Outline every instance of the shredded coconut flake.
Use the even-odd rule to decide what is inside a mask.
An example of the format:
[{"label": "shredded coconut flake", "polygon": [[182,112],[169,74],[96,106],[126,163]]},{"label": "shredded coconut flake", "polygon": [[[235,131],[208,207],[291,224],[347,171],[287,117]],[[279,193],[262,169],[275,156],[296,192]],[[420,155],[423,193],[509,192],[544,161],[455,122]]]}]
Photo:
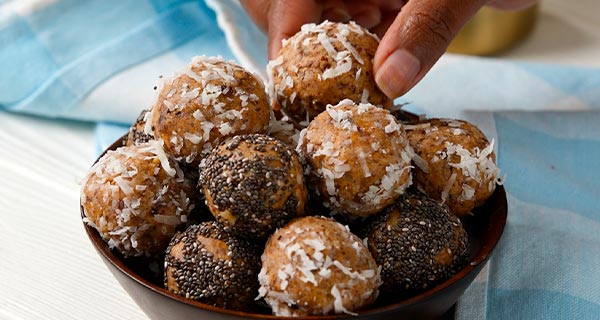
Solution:
[{"label": "shredded coconut flake", "polygon": [[458,175],[454,172],[453,172],[447,182],[441,194],[442,205],[447,199],[449,194],[450,189],[456,180],[457,176]]},{"label": "shredded coconut flake", "polygon": [[198,144],[202,142],[203,141],[202,137],[198,136],[197,135],[186,132],[184,134],[184,138],[188,140],[194,144]]},{"label": "shredded coconut flake", "polygon": [[234,132],[236,130],[229,124],[230,123],[225,122],[221,123],[218,129],[221,135],[224,136],[228,135]]},{"label": "shredded coconut flake", "polygon": [[133,190],[125,180],[121,176],[117,176],[112,180],[114,180],[122,191],[127,195],[129,195],[133,194]]},{"label": "shredded coconut flake", "polygon": [[333,46],[329,38],[325,32],[321,32],[317,35],[317,39],[326,51],[328,55],[335,58],[337,56],[337,52]]},{"label": "shredded coconut flake", "polygon": [[341,294],[339,290],[336,285],[332,285],[331,293],[334,298],[334,309],[335,313],[339,314],[340,313],[344,313],[357,316],[359,314],[355,313],[354,313],[350,311],[343,306],[343,299]]},{"label": "shredded coconut flake", "polygon": [[338,76],[346,73],[350,71],[352,67],[352,61],[350,57],[351,56],[346,56],[340,61],[338,61],[335,67],[326,69],[323,73],[322,75],[322,79],[325,80],[325,79],[334,78]]},{"label": "shredded coconut flake", "polygon": [[426,173],[430,172],[429,171],[429,169],[427,161],[425,160],[417,154],[415,152],[412,159],[416,166],[421,170]]},{"label": "shredded coconut flake", "polygon": [[365,104],[368,103],[369,96],[369,92],[367,88],[364,88],[361,97],[361,104]]},{"label": "shredded coconut flake", "polygon": [[162,167],[169,176],[174,177],[176,174],[176,170],[170,166],[169,160],[163,148],[164,141],[159,139],[160,140],[153,140],[149,141],[150,146],[145,148],[139,149],[145,151],[150,152],[156,155],[160,161]]},{"label": "shredded coconut flake", "polygon": [[358,158],[362,169],[366,178],[371,176],[371,173],[369,169],[368,165],[366,161],[366,157],[362,149],[359,149],[358,152]]}]

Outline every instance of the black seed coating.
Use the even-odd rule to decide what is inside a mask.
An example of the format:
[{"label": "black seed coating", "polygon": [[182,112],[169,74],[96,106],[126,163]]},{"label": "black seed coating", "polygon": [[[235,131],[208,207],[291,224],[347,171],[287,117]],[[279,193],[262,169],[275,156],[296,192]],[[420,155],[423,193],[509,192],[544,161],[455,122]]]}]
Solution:
[{"label": "black seed coating", "polygon": [[[449,278],[464,266],[468,257],[468,237],[459,219],[450,213],[447,207],[417,191],[410,191],[374,219],[366,228],[366,232],[368,239],[368,248],[377,262],[382,268],[381,276],[383,282],[382,291],[410,295],[428,288]],[[452,260],[444,262],[440,255]]]},{"label": "black seed coating", "polygon": [[[283,143],[271,137],[261,134],[238,135],[213,150],[201,166],[200,173],[200,179],[207,198],[211,196],[213,205],[209,207],[214,216],[229,230],[236,235],[250,239],[265,239],[277,228],[281,227],[295,217],[303,214],[307,196],[306,186],[303,181],[299,184],[297,178],[303,179],[302,175],[303,171],[295,152]],[[223,216],[223,212],[228,212],[236,219],[233,224]],[[248,146],[251,150],[252,156],[247,157],[244,152],[248,153]],[[296,176],[292,177],[291,172],[296,172]],[[239,147],[243,144],[244,148]]]},{"label": "black seed coating", "polygon": [[[234,236],[225,231],[222,226],[212,221],[191,226],[184,232],[177,233],[171,241],[165,259],[165,287],[170,291],[186,298],[224,308],[238,310],[251,310],[259,285],[257,278],[261,267],[260,258],[261,251],[259,247],[243,239]],[[197,238],[198,236],[220,240],[227,245],[227,259],[222,259],[212,254]],[[179,243],[183,243],[181,251],[183,255],[183,262],[171,255],[173,246]],[[176,289],[167,285],[169,277],[175,281]]]},{"label": "black seed coating", "polygon": [[153,134],[144,133],[145,122],[144,120],[146,113],[150,110],[142,110],[142,111],[136,120],[134,124],[130,127],[128,135],[125,138],[123,142],[126,146],[128,141],[133,145],[139,145],[148,141],[155,140]]}]

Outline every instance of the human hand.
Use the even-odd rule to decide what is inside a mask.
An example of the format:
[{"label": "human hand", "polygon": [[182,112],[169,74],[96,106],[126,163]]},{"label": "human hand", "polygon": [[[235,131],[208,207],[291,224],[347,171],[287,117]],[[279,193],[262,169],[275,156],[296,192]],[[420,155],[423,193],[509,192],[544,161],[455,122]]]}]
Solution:
[{"label": "human hand", "polygon": [[538,1],[534,0],[388,0],[241,0],[249,15],[269,37],[269,58],[277,56],[282,40],[291,37],[306,23],[318,23],[324,20],[339,22],[346,22],[352,20],[382,37],[373,62],[376,82],[380,89],[391,99],[402,95],[419,82],[446,50],[452,40],[468,20],[484,5],[488,5],[504,9],[521,9]]}]

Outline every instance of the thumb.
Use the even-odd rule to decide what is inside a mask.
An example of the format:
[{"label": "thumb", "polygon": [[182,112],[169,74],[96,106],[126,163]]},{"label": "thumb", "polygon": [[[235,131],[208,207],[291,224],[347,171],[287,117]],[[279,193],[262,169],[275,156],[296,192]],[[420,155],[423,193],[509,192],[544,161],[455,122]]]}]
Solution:
[{"label": "thumb", "polygon": [[425,0],[421,1],[409,1],[402,9],[382,39],[374,58],[375,81],[379,87],[388,97],[393,98],[401,96],[421,80],[445,51],[451,41],[466,22],[485,4],[485,0]]},{"label": "thumb", "polygon": [[320,21],[321,15],[321,7],[314,0],[306,1],[297,1],[290,0],[286,1],[277,1],[273,2],[268,18],[269,22],[268,30],[269,48],[269,57],[272,58],[277,56],[282,45],[281,43],[283,39],[286,39],[298,32],[303,24]]}]

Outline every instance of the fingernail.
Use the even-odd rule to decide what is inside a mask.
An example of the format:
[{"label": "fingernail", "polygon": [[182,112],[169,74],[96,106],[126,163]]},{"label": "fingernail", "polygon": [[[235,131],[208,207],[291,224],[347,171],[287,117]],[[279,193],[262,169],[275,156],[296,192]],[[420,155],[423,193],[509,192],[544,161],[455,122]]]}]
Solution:
[{"label": "fingernail", "polygon": [[378,10],[366,10],[355,14],[352,18],[355,22],[364,27],[368,29],[372,28],[378,25],[381,21],[381,12]]},{"label": "fingernail", "polygon": [[337,22],[346,22],[350,20],[351,18],[350,14],[345,10],[340,8],[335,7],[330,9],[323,13],[323,18],[330,21]]},{"label": "fingernail", "polygon": [[378,86],[384,94],[390,98],[396,98],[405,93],[419,72],[421,67],[420,61],[411,53],[404,49],[397,49],[387,58],[379,68],[375,76],[375,80]]}]

